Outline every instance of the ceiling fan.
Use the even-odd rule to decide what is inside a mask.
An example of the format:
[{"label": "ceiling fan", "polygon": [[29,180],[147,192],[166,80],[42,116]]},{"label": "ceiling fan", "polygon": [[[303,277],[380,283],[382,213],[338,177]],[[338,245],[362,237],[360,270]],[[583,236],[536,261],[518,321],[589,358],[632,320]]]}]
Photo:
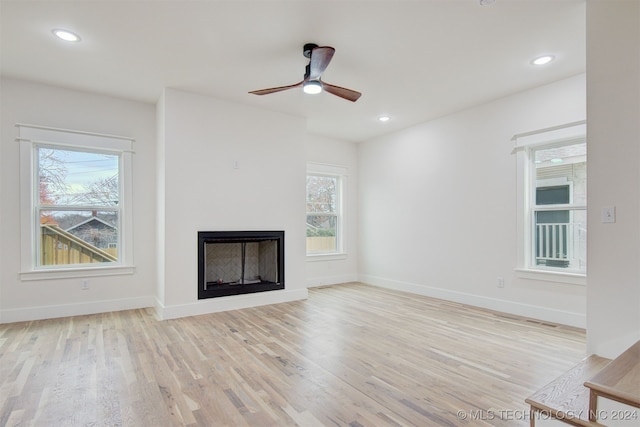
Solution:
[{"label": "ceiling fan", "polygon": [[335,52],[335,48],[328,46],[320,46],[310,43],[306,43],[303,49],[303,55],[310,60],[306,68],[304,78],[301,82],[291,85],[251,91],[250,93],[258,95],[265,95],[295,88],[302,87],[305,93],[314,94],[324,91],[355,103],[361,95],[361,93],[353,90],[333,85],[322,81],[321,76],[329,64]]}]

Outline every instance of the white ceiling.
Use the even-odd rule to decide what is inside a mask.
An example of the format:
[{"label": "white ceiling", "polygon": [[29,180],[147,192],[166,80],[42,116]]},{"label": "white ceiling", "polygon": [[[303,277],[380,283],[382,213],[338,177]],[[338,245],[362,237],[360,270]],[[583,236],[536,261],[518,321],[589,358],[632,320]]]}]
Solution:
[{"label": "white ceiling", "polygon": [[[352,141],[361,141],[527,89],[585,72],[585,0],[497,0],[489,6],[480,6],[479,0],[363,1],[296,0],[210,1],[17,1],[0,0],[0,62],[2,75],[154,103],[166,87],[209,95],[222,99],[305,117],[311,132]],[[364,93],[355,104],[326,93],[305,96],[300,89],[263,96],[247,94],[252,90],[297,83],[302,79],[307,59],[301,54],[305,42],[333,46],[337,51],[322,80]],[[83,37],[80,43],[68,44],[52,37],[52,28],[68,28]],[[534,67],[529,61],[542,54],[555,54],[556,60],[545,67]],[[376,118],[383,113],[392,116],[388,123],[379,123]]]}]

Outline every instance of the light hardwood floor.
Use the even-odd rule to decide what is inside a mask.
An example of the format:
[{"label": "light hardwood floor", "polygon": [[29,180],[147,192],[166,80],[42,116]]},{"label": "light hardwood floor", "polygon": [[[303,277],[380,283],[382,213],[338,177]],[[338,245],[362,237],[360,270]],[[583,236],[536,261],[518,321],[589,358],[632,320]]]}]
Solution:
[{"label": "light hardwood floor", "polygon": [[583,330],[537,322],[454,303],[354,283],[310,290],[309,300],[158,322],[148,309],[0,325],[0,426],[302,426],[529,426],[528,409],[524,399],[585,357],[585,334]]}]

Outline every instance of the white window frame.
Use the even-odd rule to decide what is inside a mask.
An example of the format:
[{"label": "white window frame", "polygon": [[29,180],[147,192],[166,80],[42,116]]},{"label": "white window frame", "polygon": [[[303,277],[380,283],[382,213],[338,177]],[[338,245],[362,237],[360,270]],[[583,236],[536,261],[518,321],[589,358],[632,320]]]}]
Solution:
[{"label": "white window frame", "polygon": [[[132,168],[133,138],[25,124],[17,124],[19,135],[17,139],[20,144],[20,170],[21,250],[21,267],[20,278],[22,281],[130,274],[134,273],[133,254]],[[116,154],[120,157],[119,166],[120,198],[119,203],[119,219],[120,233],[118,261],[113,263],[80,264],[53,266],[37,266],[37,257],[40,242],[38,203],[37,150],[39,146],[57,149],[71,149],[89,152],[106,152]]]},{"label": "white window frame", "polygon": [[[515,270],[517,276],[521,278],[586,286],[586,274],[574,271],[565,271],[561,269],[535,265],[533,261],[534,255],[534,210],[535,166],[531,157],[535,149],[555,145],[565,145],[586,141],[586,121],[579,121],[515,135],[511,140],[516,143],[512,153],[516,155],[517,169],[517,249],[517,262]],[[554,205],[552,209],[576,209],[575,205]]]},{"label": "white window frame", "polygon": [[346,258],[346,223],[345,219],[346,213],[344,196],[346,193],[348,172],[346,167],[311,162],[307,164],[307,175],[327,176],[336,178],[337,185],[336,216],[336,250],[328,252],[320,252],[306,253],[308,261],[322,261]]}]

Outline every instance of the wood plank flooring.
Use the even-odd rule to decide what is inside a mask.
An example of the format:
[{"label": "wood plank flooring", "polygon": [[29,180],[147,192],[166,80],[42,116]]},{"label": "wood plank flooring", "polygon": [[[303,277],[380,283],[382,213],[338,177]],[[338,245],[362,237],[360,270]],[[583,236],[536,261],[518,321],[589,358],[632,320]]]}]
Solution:
[{"label": "wood plank flooring", "polygon": [[148,309],[0,325],[0,426],[351,426],[529,426],[529,411],[524,399],[585,357],[585,334],[583,330],[533,321],[453,303],[354,283],[310,290],[308,300],[158,322]]}]

